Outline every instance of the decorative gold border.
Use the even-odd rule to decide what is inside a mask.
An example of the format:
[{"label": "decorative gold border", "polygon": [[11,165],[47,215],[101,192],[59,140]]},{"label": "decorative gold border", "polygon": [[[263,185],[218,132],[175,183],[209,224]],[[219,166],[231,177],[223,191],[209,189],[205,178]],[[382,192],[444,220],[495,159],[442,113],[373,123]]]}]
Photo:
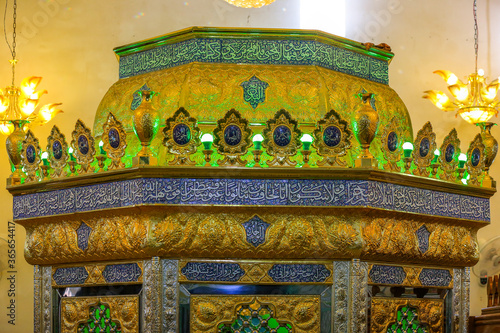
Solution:
[{"label": "decorative gold border", "polygon": [[[52,266],[51,281],[53,287],[70,287],[87,286],[91,285],[95,286],[100,285],[118,285],[137,284],[141,284],[143,281],[144,270],[143,267],[143,261],[119,262],[114,261],[112,262],[101,263],[87,264],[83,263],[79,264],[63,265]],[[129,282],[106,282],[102,274],[105,268],[110,265],[125,264],[134,264],[134,263],[138,265],[141,271],[142,272],[137,281]],[[57,284],[53,277],[55,272],[59,268],[69,268],[72,267],[84,267],[88,274],[86,281],[82,284],[71,284],[67,285],[63,284]]]},{"label": "decorative gold border", "polygon": [[[25,179],[25,182],[33,182],[38,180],[38,176],[37,173],[40,169],[41,156],[40,158],[41,150],[39,144],[39,140],[36,138],[31,130],[28,131],[22,143],[21,155],[22,163],[23,168],[27,176]],[[26,150],[30,145],[34,147],[35,151],[35,158],[33,163],[29,163],[27,155]]]},{"label": "decorative gold border", "polygon": [[[458,157],[461,153],[460,146],[460,140],[458,139],[457,132],[454,127],[450,132],[445,138],[440,148],[440,152],[439,161],[441,168],[443,172],[440,176],[440,179],[451,181],[456,180],[456,172],[458,161]],[[446,160],[446,150],[449,144],[454,145],[455,151],[452,157],[452,161],[448,163]]]},{"label": "decorative gold border", "polygon": [[[368,269],[368,285],[382,285],[393,286],[416,287],[434,288],[445,289],[453,289],[453,279],[454,273],[453,269],[438,267],[417,266],[401,265],[395,265],[388,263],[370,263]],[[373,267],[374,266],[381,266],[402,267],[406,275],[406,276],[402,284],[384,284],[376,283],[371,280],[370,273]],[[450,283],[446,286],[423,286],[419,279],[420,272],[424,269],[434,269],[445,270],[449,271],[451,278]]]},{"label": "decorative gold border", "polygon": [[[168,151],[175,156],[173,160],[169,161],[168,165],[195,165],[196,163],[190,159],[190,155],[194,154],[197,150],[197,147],[201,144],[199,136],[200,134],[200,130],[197,125],[197,120],[189,115],[191,114],[181,106],[174,114],[174,115],[166,120],[166,126],[163,130],[164,139],[163,140],[163,145],[167,147]],[[173,137],[173,131],[178,124],[183,124],[189,127],[191,137],[187,144],[181,145],[176,143]]]},{"label": "decorative gold border", "polygon": [[[49,155],[49,160],[51,167],[53,170],[51,177],[55,178],[64,177],[68,176],[68,173],[63,171],[67,165],[67,162],[69,158],[68,151],[68,145],[65,138],[64,134],[60,132],[59,128],[54,125],[48,138],[47,148],[46,148]],[[53,145],[55,141],[59,141],[61,145],[62,155],[60,159],[56,159],[54,156]]]},{"label": "decorative gold border", "polygon": [[[188,259],[184,260],[180,260],[179,263],[178,278],[179,282],[187,283],[191,282],[211,284],[215,283],[220,284],[271,284],[275,285],[290,284],[290,282],[276,282],[267,274],[274,264],[315,264],[324,265],[326,269],[330,272],[330,276],[322,282],[300,282],[294,283],[304,285],[321,285],[325,284],[330,285],[333,281],[333,263],[330,261],[268,261],[262,260],[258,261],[238,260],[203,260]],[[190,262],[224,263],[237,263],[245,273],[238,281],[232,281],[228,282],[220,281],[196,281],[190,280],[182,274],[182,269]]]},{"label": "decorative gold border", "polygon": [[272,308],[274,317],[277,321],[291,324],[294,333],[320,333],[321,311],[320,307],[321,305],[320,295],[191,295],[190,302],[190,332],[217,332],[217,326],[222,323],[232,322],[236,315],[236,310],[239,305],[250,304],[255,302],[267,305]]},{"label": "decorative gold border", "polygon": [[389,326],[397,321],[397,310],[405,306],[409,306],[418,309],[418,314],[419,322],[428,325],[429,333],[438,333],[443,332],[444,318],[444,299],[414,299],[373,297],[371,300],[371,322],[370,333],[378,333],[387,332]]},{"label": "decorative gold border", "polygon": [[[413,171],[415,175],[427,177],[431,173],[427,169],[430,165],[432,160],[434,157],[434,152],[436,148],[436,136],[433,131],[431,123],[427,122],[422,128],[422,129],[418,131],[417,136],[414,142],[413,157],[413,161],[416,167]],[[422,157],[420,154],[420,145],[421,141],[426,138],[429,140],[429,150],[426,156]]]},{"label": "decorative gold border", "polygon": [[[120,160],[125,154],[125,150],[127,146],[126,137],[126,133],[121,123],[116,119],[114,115],[110,112],[106,121],[103,126],[103,132],[102,137],[103,145],[103,149],[107,154],[107,155],[112,161],[108,168],[108,170],[116,169],[125,167],[125,164]],[[119,136],[120,142],[117,148],[112,147],[109,141],[109,133],[112,129],[116,130]]]},{"label": "decorative gold border", "polygon": [[[334,110],[330,110],[322,119],[317,122],[316,127],[313,133],[314,138],[313,145],[316,148],[318,155],[323,156],[323,159],[317,162],[317,166],[346,166],[346,162],[338,158],[346,155],[347,151],[351,146],[351,141],[352,133],[347,122]],[[327,127],[334,126],[340,130],[341,134],[341,139],[338,145],[334,147],[328,146],[324,141],[324,132]]]},{"label": "decorative gold border", "polygon": [[139,296],[99,296],[97,297],[63,297],[61,300],[61,333],[77,333],[79,324],[86,322],[89,316],[89,307],[98,305],[99,303],[109,305],[111,321],[119,322],[121,326],[121,332],[126,333],[139,333],[139,324],[140,320],[139,307]]},{"label": "decorative gold border", "polygon": [[[71,146],[73,149],[73,154],[77,162],[81,167],[78,171],[78,173],[88,173],[93,172],[95,168],[89,165],[94,161],[95,149],[95,142],[90,129],[86,127],[82,120],[78,119],[76,123],[74,131],[72,133],[72,137]],[[87,154],[82,154],[78,146],[78,138],[82,135],[86,137],[88,142],[88,148],[89,150]]]},{"label": "decorative gold border", "polygon": [[[214,130],[214,145],[217,149],[218,153],[225,157],[217,162],[220,165],[228,165],[232,166],[235,165],[244,166],[248,163],[242,160],[241,156],[247,153],[248,148],[251,144],[251,138],[252,132],[248,125],[248,120],[242,117],[240,113],[234,109],[232,109],[226,113],[224,117],[217,122],[217,126]],[[224,136],[226,128],[231,125],[237,126],[240,130],[241,134],[241,141],[236,145],[232,146],[226,143]]]},{"label": "decorative gold border", "polygon": [[[482,174],[485,167],[485,151],[484,153],[485,147],[483,143],[482,144],[482,139],[481,134],[477,134],[473,141],[470,144],[469,148],[467,152],[467,160],[466,167],[470,177],[468,181],[468,185],[480,186],[480,182],[479,178]],[[472,165],[472,153],[476,148],[479,149],[480,154],[479,163],[475,166]]]}]

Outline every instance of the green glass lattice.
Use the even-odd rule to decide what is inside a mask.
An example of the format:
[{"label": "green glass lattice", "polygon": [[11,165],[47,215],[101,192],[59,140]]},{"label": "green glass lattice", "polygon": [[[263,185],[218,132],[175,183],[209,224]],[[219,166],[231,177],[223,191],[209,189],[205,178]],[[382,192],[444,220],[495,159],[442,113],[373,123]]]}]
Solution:
[{"label": "green glass lattice", "polygon": [[237,311],[235,320],[231,323],[222,323],[218,325],[218,333],[289,333],[293,332],[291,324],[285,323],[280,323],[273,317],[274,313],[267,305],[254,304],[240,305]]},{"label": "green glass lattice", "polygon": [[99,305],[89,307],[89,317],[86,323],[80,324],[78,328],[78,333],[121,333],[121,328],[120,324],[111,320],[110,311],[109,306],[102,304],[97,304]]},{"label": "green glass lattice", "polygon": [[387,330],[387,333],[428,333],[428,326],[422,323],[418,319],[418,310],[419,309],[407,306],[404,306],[398,310],[395,323],[390,324]]}]

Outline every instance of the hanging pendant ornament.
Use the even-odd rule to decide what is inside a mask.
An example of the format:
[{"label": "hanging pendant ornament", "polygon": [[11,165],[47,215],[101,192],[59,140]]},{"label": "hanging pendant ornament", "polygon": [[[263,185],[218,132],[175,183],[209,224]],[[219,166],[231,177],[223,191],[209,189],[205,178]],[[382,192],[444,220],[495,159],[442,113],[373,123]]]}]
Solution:
[{"label": "hanging pendant ornament", "polygon": [[238,7],[245,8],[259,8],[270,4],[274,2],[276,0],[224,0],[228,3]]}]

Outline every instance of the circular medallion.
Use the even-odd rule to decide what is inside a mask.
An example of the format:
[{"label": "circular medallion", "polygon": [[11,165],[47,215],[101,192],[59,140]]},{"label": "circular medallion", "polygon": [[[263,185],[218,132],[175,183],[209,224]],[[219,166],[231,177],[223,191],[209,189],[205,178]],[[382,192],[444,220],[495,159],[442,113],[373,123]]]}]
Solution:
[{"label": "circular medallion", "polygon": [[242,136],[241,130],[238,126],[234,125],[228,125],[224,130],[224,140],[227,144],[231,146],[235,146],[239,144],[241,142]]},{"label": "circular medallion", "polygon": [[425,157],[429,154],[430,148],[430,143],[429,139],[425,137],[420,142],[419,149],[419,153],[420,157],[424,158]]},{"label": "circular medallion", "polygon": [[342,133],[340,129],[336,126],[327,126],[323,132],[323,140],[326,145],[330,147],[334,147],[338,145],[340,142],[342,137]]},{"label": "circular medallion", "polygon": [[59,140],[55,140],[52,145],[52,150],[53,156],[56,160],[60,160],[62,157],[63,153],[62,149],[62,145],[60,141]]},{"label": "circular medallion", "polygon": [[281,147],[284,147],[291,143],[291,133],[290,129],[286,126],[284,125],[280,125],[275,128],[273,132],[273,140],[275,144]]},{"label": "circular medallion", "polygon": [[452,162],[455,151],[455,147],[451,144],[448,144],[445,151],[445,161],[448,163]]},{"label": "circular medallion", "polygon": [[113,128],[110,129],[108,133],[108,138],[110,146],[114,149],[116,149],[119,147],[120,143],[120,137],[119,133],[117,129],[113,127]]},{"label": "circular medallion", "polygon": [[185,124],[181,123],[182,124],[177,124],[173,129],[172,134],[173,132],[173,139],[175,143],[181,146],[185,145],[190,142],[191,136],[191,131],[189,127]]},{"label": "circular medallion", "polygon": [[478,165],[480,161],[481,153],[479,149],[480,148],[476,148],[472,151],[471,156],[471,163],[473,167],[479,166]]},{"label": "circular medallion", "polygon": [[87,137],[84,135],[80,135],[78,138],[78,148],[79,152],[83,155],[87,155],[89,151],[89,143]]},{"label": "circular medallion", "polygon": [[32,145],[28,145],[26,149],[26,156],[28,163],[32,164],[35,162],[36,156],[36,150],[34,146]]},{"label": "circular medallion", "polygon": [[396,133],[397,132],[391,131],[387,137],[387,147],[390,152],[395,152],[398,147],[398,137]]}]

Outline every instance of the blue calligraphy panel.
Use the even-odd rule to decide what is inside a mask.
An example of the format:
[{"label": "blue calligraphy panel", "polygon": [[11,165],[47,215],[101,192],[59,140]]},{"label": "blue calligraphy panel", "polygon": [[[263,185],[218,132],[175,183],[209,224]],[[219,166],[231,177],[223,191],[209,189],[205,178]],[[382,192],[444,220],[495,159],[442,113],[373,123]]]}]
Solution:
[{"label": "blue calligraphy panel", "polygon": [[274,282],[283,283],[316,283],[323,282],[331,275],[331,271],[327,269],[325,265],[319,264],[275,264],[268,272],[268,274]]},{"label": "blue calligraphy panel", "polygon": [[77,235],[77,239],[78,247],[83,251],[87,250],[88,247],[89,237],[92,231],[92,227],[91,229],[86,223],[82,222],[79,227],[76,231]]},{"label": "blue calligraphy panel", "polygon": [[206,281],[229,282],[235,282],[239,280],[245,273],[245,272],[238,264],[234,263],[219,263],[197,262],[189,262],[182,268],[181,272],[188,280],[195,281]]},{"label": "blue calligraphy panel", "polygon": [[442,192],[368,180],[344,180],[286,179],[185,179],[163,178],[142,178],[40,193],[14,196],[14,219],[21,219],[113,208],[149,204],[202,205],[276,206],[370,207],[396,211],[483,221],[490,221],[489,199]]},{"label": "blue calligraphy panel", "polygon": [[141,269],[137,263],[130,263],[126,264],[107,265],[103,271],[102,275],[107,283],[115,283],[122,282],[120,283],[129,282],[134,282],[138,281],[142,273]]},{"label": "blue calligraphy panel", "polygon": [[85,267],[69,267],[65,268],[57,268],[53,274],[53,278],[57,285],[67,285],[84,284],[88,277],[88,273]]},{"label": "blue calligraphy panel", "polygon": [[242,224],[245,230],[246,234],[246,238],[247,242],[251,244],[255,247],[264,243],[266,236],[266,231],[270,224],[265,222],[258,216],[255,216],[248,221]]},{"label": "blue calligraphy panel", "polygon": [[429,239],[430,233],[426,227],[427,226],[423,225],[416,231],[416,235],[417,237],[419,250],[423,253],[424,253],[428,250],[429,246]]},{"label": "blue calligraphy panel", "polygon": [[422,285],[424,286],[447,287],[452,280],[452,276],[449,270],[435,269],[428,269],[424,268],[419,275],[419,279]]},{"label": "blue calligraphy panel", "polygon": [[403,267],[399,266],[375,265],[373,265],[369,273],[369,276],[372,282],[378,284],[389,284],[402,285],[406,277],[406,274]]},{"label": "blue calligraphy panel", "polygon": [[315,65],[381,83],[388,84],[388,62],[332,45],[328,45],[317,41],[242,39],[193,38],[182,42],[162,46],[129,55],[121,56],[119,62],[119,78],[124,78],[174,67],[193,62],[210,63],[292,65]]}]

